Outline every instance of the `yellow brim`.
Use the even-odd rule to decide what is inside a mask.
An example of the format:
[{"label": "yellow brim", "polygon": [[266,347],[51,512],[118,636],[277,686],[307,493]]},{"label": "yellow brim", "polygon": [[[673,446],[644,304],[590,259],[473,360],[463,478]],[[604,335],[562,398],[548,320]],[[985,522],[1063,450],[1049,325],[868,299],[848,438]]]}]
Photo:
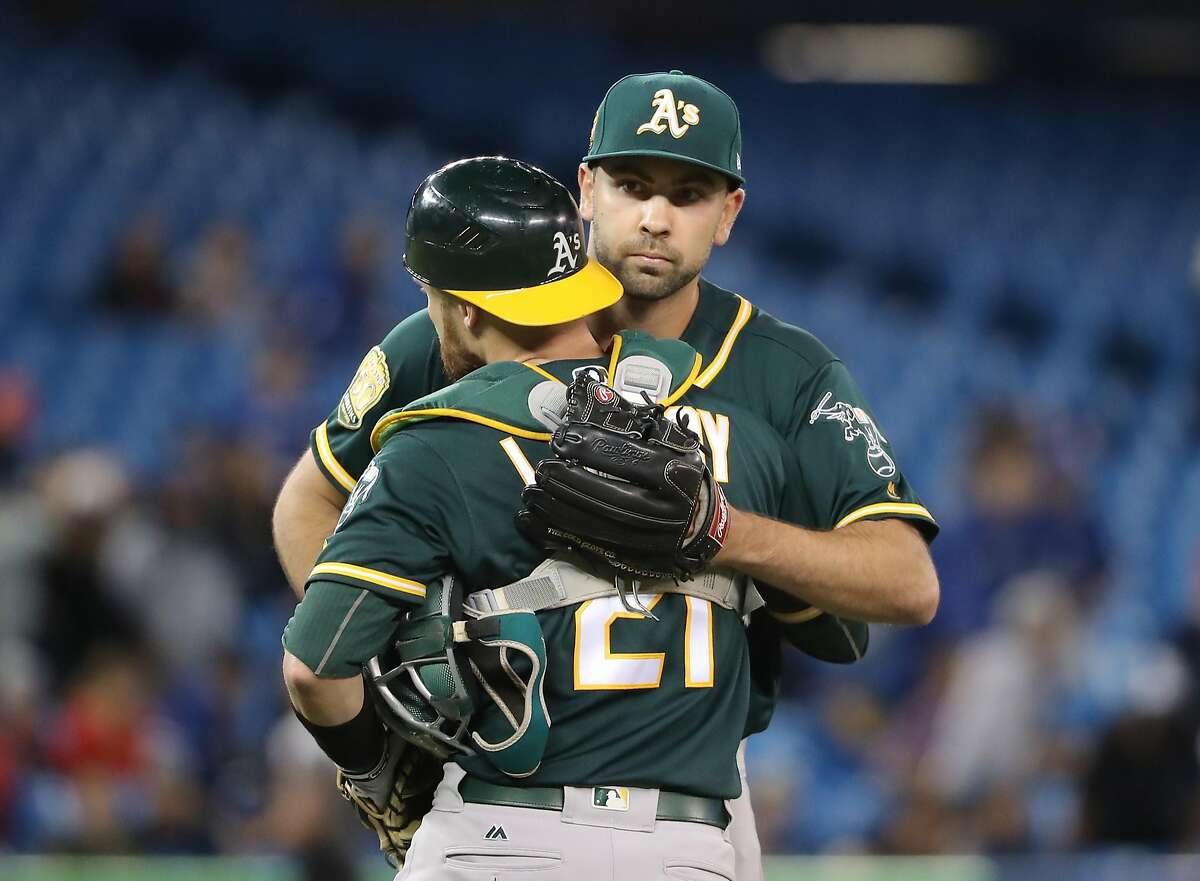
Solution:
[{"label": "yellow brim", "polygon": [[545,326],[564,323],[581,318],[614,304],[623,296],[622,286],[615,276],[592,258],[580,271],[561,279],[532,287],[494,291],[475,291],[447,290],[453,296],[473,304],[506,322],[524,326]]}]

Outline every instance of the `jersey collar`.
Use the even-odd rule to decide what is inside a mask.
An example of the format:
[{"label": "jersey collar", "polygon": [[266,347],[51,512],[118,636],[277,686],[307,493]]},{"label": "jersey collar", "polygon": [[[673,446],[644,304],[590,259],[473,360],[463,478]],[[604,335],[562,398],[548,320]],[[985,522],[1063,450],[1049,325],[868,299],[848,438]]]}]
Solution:
[{"label": "jersey collar", "polygon": [[699,388],[707,388],[725,367],[736,340],[753,313],[753,305],[742,296],[725,290],[701,278],[697,308],[680,338],[699,352],[702,357],[702,367],[693,384]]},{"label": "jersey collar", "polygon": [[[407,426],[433,419],[450,418],[473,422],[516,436],[536,440],[550,441],[550,432],[529,411],[529,394],[537,384],[550,381],[568,384],[577,368],[598,362],[585,359],[565,359],[538,365],[506,361],[487,365],[469,374],[454,384],[388,413],[378,421],[371,435],[372,448],[377,452],[395,432]],[[640,331],[622,331],[614,336],[605,366],[610,380],[618,364],[624,359],[636,356],[652,357],[666,365],[672,376],[671,389],[658,403],[668,407],[693,387],[700,372],[701,357],[691,346],[680,340],[658,340]]]}]

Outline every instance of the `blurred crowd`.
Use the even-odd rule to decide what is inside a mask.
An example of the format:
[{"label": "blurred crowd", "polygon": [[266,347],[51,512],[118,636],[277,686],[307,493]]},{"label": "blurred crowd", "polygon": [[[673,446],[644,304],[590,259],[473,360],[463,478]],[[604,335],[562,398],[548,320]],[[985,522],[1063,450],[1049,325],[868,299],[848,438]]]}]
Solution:
[{"label": "blurred crowd", "polygon": [[280,635],[292,609],[291,595],[271,547],[270,519],[276,491],[325,406],[309,388],[312,375],[357,354],[391,327],[380,323],[375,281],[383,239],[372,219],[351,216],[334,250],[299,270],[286,292],[266,292],[256,280],[253,242],[243,227],[226,218],[209,226],[182,261],[168,260],[161,218],[149,212],[137,218],[115,244],[107,269],[95,286],[95,305],[114,321],[197,324],[248,337],[259,353],[238,410],[217,426],[181,428],[166,474],[147,482],[111,451],[83,444],[46,460],[28,448],[30,428],[48,405],[17,369],[0,368],[0,676],[0,851],[90,853],[300,853],[315,877],[349,877],[360,830],[332,788],[332,769],[288,711],[279,672]]},{"label": "blurred crowd", "polygon": [[[795,664],[788,682],[793,700],[751,749],[751,785],[765,847],[898,854],[1059,852],[1121,845],[1166,852],[1195,850],[1200,840],[1200,608],[1165,641],[1147,640],[1131,652],[1101,621],[1110,567],[1105,537],[1083,487],[1070,480],[1068,464],[1030,412],[986,407],[975,416],[974,439],[960,476],[965,515],[945,525],[933,548],[942,585],[942,605],[929,628],[900,632],[876,626],[870,656],[854,669],[836,671]],[[1106,702],[1106,676],[1120,667],[1132,679],[1124,705]]]}]

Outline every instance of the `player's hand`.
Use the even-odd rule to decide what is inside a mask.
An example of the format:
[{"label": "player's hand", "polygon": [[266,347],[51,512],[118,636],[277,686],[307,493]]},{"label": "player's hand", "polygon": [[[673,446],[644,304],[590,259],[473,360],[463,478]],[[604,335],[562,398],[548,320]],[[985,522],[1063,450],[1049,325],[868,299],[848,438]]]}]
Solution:
[{"label": "player's hand", "polygon": [[554,457],[541,460],[535,470],[535,484],[522,491],[523,509],[517,513],[517,523],[529,538],[550,551],[565,548],[590,553],[637,578],[687,578],[707,566],[723,545],[729,522],[729,505],[705,462],[698,437],[666,417],[662,406],[631,404],[598,380],[582,372],[568,389],[566,409],[550,443]]},{"label": "player's hand", "polygon": [[356,777],[338,769],[335,783],[340,792],[350,803],[362,824],[377,835],[381,852],[394,868],[401,869],[413,838],[423,819],[431,808],[434,791],[442,777],[442,761],[434,756],[393,735],[388,742],[389,755],[380,774],[370,778]]}]

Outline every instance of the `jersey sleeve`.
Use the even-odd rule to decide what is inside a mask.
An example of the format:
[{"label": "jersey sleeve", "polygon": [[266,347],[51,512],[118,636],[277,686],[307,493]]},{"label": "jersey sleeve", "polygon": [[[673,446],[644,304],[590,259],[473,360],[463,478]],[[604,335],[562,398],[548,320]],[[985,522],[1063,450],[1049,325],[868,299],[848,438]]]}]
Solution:
[{"label": "jersey sleeve", "polygon": [[350,495],[335,527],[307,580],[307,588],[322,580],[368,590],[393,600],[421,603],[428,584],[452,569],[449,535],[456,512],[460,519],[465,508],[461,492],[446,462],[431,446],[417,437],[418,429],[398,433],[369,464]]},{"label": "jersey sleeve", "polygon": [[819,528],[837,528],[865,519],[900,518],[911,522],[931,541],[939,527],[901,471],[891,444],[876,422],[862,394],[842,362],[835,359],[824,365],[800,391],[790,441],[797,455],[805,494]]},{"label": "jersey sleeve", "polygon": [[332,484],[349,494],[373,457],[370,439],[371,431],[379,417],[449,384],[442,367],[436,332],[426,310],[421,310],[403,321],[365,355],[349,385],[331,414],[310,434],[310,450],[321,471]]},{"label": "jersey sleeve", "polygon": [[408,602],[386,597],[337,582],[320,580],[310,586],[284,630],[283,645],[288,651],[302,661],[318,676],[342,678],[358,675],[368,661],[385,650],[398,625],[411,607]]}]

